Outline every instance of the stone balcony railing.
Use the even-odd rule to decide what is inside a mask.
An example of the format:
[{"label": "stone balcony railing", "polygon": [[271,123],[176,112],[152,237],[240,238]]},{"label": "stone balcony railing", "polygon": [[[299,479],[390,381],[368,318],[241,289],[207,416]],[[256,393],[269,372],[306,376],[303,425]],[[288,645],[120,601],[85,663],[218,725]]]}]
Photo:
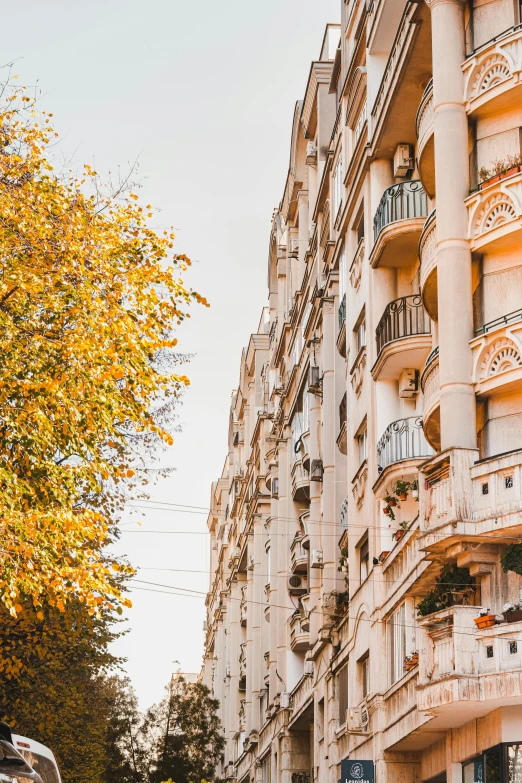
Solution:
[{"label": "stone balcony railing", "polygon": [[482,609],[472,606],[453,606],[420,619],[417,624],[421,627],[419,643],[419,678],[417,694],[417,707],[420,712],[428,712],[436,718],[438,728],[458,727],[477,715],[479,708],[482,712],[489,711],[487,701],[491,705],[504,702],[509,688],[510,704],[522,704],[522,661],[519,645],[522,652],[522,623],[507,624],[477,631],[474,620]]},{"label": "stone balcony railing", "polygon": [[448,526],[448,536],[462,534],[489,535],[498,542],[522,535],[522,449],[479,460],[477,450],[453,449],[438,455],[421,467],[426,480],[420,494],[421,507],[420,511],[421,529],[429,539],[431,531],[435,533],[434,542],[442,543],[440,527]]},{"label": "stone balcony railing", "polygon": [[465,100],[468,113],[475,116],[491,115],[497,107],[501,109],[505,104],[507,92],[514,91],[511,100],[515,102],[519,97],[520,75],[522,71],[522,24],[517,24],[500,35],[483,45],[468,58],[463,65],[463,69],[465,77]]},{"label": "stone balcony railing", "polygon": [[434,117],[433,90],[433,79],[431,79],[425,89],[417,112],[416,121],[416,128],[417,136],[420,145],[422,143],[426,134],[433,125]]}]

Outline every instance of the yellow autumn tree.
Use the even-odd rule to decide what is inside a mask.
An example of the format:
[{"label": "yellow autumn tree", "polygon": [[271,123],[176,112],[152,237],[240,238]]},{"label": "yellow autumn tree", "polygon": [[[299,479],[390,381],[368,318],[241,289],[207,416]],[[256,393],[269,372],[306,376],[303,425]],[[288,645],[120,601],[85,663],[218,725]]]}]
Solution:
[{"label": "yellow autumn tree", "polygon": [[102,603],[121,611],[121,604],[128,605],[110,574],[127,566],[108,562],[102,551],[115,534],[114,520],[126,497],[141,489],[147,457],[159,442],[170,443],[171,404],[189,380],[177,371],[175,328],[186,318],[191,301],[207,302],[185,286],[181,278],[190,263],[185,256],[174,255],[172,231],[151,229],[152,207],[141,205],[137,195],[123,188],[104,188],[97,173],[87,165],[80,178],[71,171],[56,173],[50,162],[49,145],[57,140],[50,114],[38,112],[35,100],[8,81],[1,92],[0,119],[0,598],[13,616],[20,612],[24,601],[30,599],[37,611],[46,604],[62,609],[71,598],[84,602],[92,614]]}]

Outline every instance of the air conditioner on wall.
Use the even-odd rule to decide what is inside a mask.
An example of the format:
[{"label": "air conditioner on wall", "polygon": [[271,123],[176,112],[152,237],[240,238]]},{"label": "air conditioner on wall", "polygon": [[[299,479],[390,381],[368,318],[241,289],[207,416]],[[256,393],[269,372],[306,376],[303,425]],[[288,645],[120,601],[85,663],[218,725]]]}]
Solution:
[{"label": "air conditioner on wall", "polygon": [[296,574],[288,576],[287,583],[287,587],[291,595],[300,595],[306,593],[308,588],[307,577]]},{"label": "air conditioner on wall", "polygon": [[323,550],[312,550],[310,558],[310,568],[323,568]]},{"label": "air conditioner on wall", "polygon": [[413,398],[418,393],[419,385],[419,374],[418,370],[412,369],[404,369],[399,378],[399,396],[402,398]]},{"label": "air conditioner on wall", "polygon": [[413,146],[411,144],[403,143],[397,146],[394,157],[394,175],[397,177],[406,177],[410,171],[412,171],[415,167],[413,150]]}]

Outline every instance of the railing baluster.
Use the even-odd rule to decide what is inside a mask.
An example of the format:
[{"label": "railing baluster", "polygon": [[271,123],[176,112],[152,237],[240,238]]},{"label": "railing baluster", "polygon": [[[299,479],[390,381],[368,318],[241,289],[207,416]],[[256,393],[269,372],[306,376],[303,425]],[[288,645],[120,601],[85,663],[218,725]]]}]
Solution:
[{"label": "railing baluster", "polygon": [[422,417],[409,417],[411,418],[400,419],[390,424],[385,431],[377,445],[377,459],[379,467],[383,469],[396,462],[409,459],[424,458],[431,456],[435,453],[426,440],[422,427]]},{"label": "railing baluster", "polygon": [[374,235],[376,239],[383,228],[391,223],[406,219],[427,216],[427,197],[420,181],[415,180],[404,182],[393,185],[385,190],[382,197],[374,218]]},{"label": "railing baluster", "polygon": [[402,297],[388,304],[382,316],[376,329],[377,350],[379,354],[385,345],[395,340],[405,337],[420,334],[429,334],[431,330],[429,319],[423,307],[420,295]]}]

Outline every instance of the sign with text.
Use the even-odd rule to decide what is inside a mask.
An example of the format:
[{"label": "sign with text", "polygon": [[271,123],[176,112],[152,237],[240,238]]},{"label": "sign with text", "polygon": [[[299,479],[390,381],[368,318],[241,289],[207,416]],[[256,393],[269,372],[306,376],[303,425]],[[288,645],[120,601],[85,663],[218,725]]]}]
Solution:
[{"label": "sign with text", "polygon": [[341,779],[340,783],[375,783],[374,762],[370,760],[343,760],[341,763]]}]

